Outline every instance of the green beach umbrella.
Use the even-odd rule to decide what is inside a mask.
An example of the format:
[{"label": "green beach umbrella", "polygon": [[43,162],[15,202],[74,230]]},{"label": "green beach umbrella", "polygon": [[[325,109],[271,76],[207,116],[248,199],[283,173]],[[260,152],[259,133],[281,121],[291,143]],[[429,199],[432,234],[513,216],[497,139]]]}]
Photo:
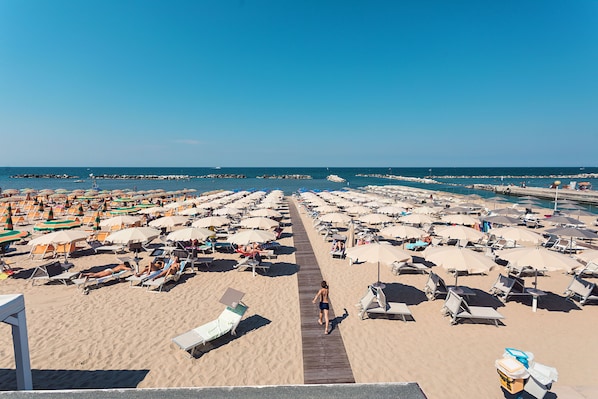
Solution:
[{"label": "green beach umbrella", "polygon": [[13,224],[12,217],[10,213],[8,213],[7,218],[5,224],[5,229],[8,230],[13,230]]},{"label": "green beach umbrella", "polygon": [[6,230],[8,231],[4,231],[0,232],[0,244],[4,244],[16,241],[18,241],[22,238],[28,236],[29,234],[28,232],[24,231]]},{"label": "green beach umbrella", "polygon": [[54,214],[53,209],[54,208],[50,207],[48,212],[47,221],[50,221],[54,219]]},{"label": "green beach umbrella", "polygon": [[83,205],[80,203],[79,203],[76,215],[79,216],[83,216],[84,214]]},{"label": "green beach umbrella", "polygon": [[39,231],[52,231],[64,229],[70,229],[76,227],[80,227],[82,223],[78,220],[53,220],[39,223],[34,226],[34,230]]}]

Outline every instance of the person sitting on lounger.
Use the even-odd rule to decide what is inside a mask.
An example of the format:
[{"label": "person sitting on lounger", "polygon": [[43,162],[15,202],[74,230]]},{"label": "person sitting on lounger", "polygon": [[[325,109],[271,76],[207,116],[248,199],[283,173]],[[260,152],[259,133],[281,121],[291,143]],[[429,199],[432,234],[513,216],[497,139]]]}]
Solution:
[{"label": "person sitting on lounger", "polygon": [[152,280],[155,280],[162,277],[166,277],[170,275],[175,275],[179,270],[181,265],[178,256],[175,256],[172,263],[171,264],[166,270],[162,270],[159,274],[152,278]]},{"label": "person sitting on lounger", "polygon": [[344,241],[340,240],[338,240],[334,242],[331,252],[338,253],[342,252],[344,249]]},{"label": "person sitting on lounger", "polygon": [[88,278],[97,278],[106,277],[118,272],[128,270],[132,270],[133,268],[129,262],[125,262],[112,268],[107,268],[98,272],[82,273],[81,272],[81,276]]},{"label": "person sitting on lounger", "polygon": [[164,262],[162,261],[157,261],[155,262],[150,262],[143,270],[136,274],[137,277],[144,275],[150,274],[151,272],[159,270],[162,270],[164,266]]}]

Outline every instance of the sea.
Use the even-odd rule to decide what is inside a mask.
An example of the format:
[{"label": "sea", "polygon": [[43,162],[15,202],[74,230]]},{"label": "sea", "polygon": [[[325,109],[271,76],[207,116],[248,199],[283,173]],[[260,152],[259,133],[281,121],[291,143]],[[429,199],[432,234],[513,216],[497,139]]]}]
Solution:
[{"label": "sea", "polygon": [[[67,190],[90,189],[95,185],[100,190],[128,190],[137,191],[159,189],[170,191],[185,189],[195,189],[197,194],[215,190],[262,190],[281,189],[288,195],[301,190],[336,190],[350,188],[358,189],[370,185],[399,185],[464,194],[476,194],[486,198],[495,197],[493,192],[470,188],[473,184],[506,185],[511,184],[532,187],[548,187],[557,179],[565,186],[588,181],[594,188],[598,189],[598,167],[491,167],[427,168],[381,167],[372,168],[332,167],[199,167],[195,168],[161,167],[0,167],[0,189],[63,189]],[[340,183],[327,180],[328,175],[337,175],[347,181]],[[406,179],[397,180],[384,178],[388,175],[399,176]],[[297,176],[310,176],[309,180],[292,178]],[[588,211],[598,212],[595,207],[587,206]],[[515,202],[517,198],[505,197],[507,201]],[[24,178],[24,175],[41,176]]]}]

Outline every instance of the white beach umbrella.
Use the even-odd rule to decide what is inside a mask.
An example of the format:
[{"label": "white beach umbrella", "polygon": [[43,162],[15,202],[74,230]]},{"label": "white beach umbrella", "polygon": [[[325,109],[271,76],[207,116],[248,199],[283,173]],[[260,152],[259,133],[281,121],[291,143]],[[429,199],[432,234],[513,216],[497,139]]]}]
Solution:
[{"label": "white beach umbrella", "polygon": [[446,270],[455,274],[455,286],[457,286],[458,278],[459,273],[465,273],[472,274],[485,273],[493,269],[497,265],[492,259],[478,252],[468,249],[455,246],[437,246],[435,247],[428,247],[424,250],[423,254],[426,260],[444,268]]},{"label": "white beach umbrella", "polygon": [[276,238],[275,234],[273,232],[262,230],[242,230],[228,237],[228,241],[234,244],[243,245],[247,245],[253,243],[262,243],[272,241]]},{"label": "white beach umbrella", "polygon": [[463,214],[454,214],[450,215],[447,215],[440,217],[443,222],[462,225],[474,225],[478,223],[479,223],[479,219]]},{"label": "white beach umbrella", "polygon": [[144,214],[151,214],[156,215],[154,214],[162,213],[168,210],[169,209],[159,206],[153,206],[155,207],[144,208],[137,211],[137,213]]},{"label": "white beach umbrella", "polygon": [[179,215],[188,216],[194,216],[200,214],[202,214],[206,212],[204,209],[202,209],[195,207],[190,207],[192,208],[187,208],[182,210],[178,212]]},{"label": "white beach umbrella", "polygon": [[104,227],[121,226],[133,225],[134,224],[141,221],[141,218],[137,216],[125,215],[121,215],[113,217],[100,221],[100,226]]},{"label": "white beach umbrella", "polygon": [[272,209],[271,209],[263,208],[265,209],[261,209],[250,211],[249,214],[250,216],[255,217],[264,217],[273,218],[277,219],[282,218],[282,214],[279,212]]},{"label": "white beach umbrella", "polygon": [[381,214],[392,215],[399,215],[406,211],[404,210],[406,209],[395,206],[390,205],[388,206],[384,206],[377,209],[377,212]]},{"label": "white beach umbrella", "polygon": [[232,215],[230,216],[242,214],[243,212],[241,209],[229,207],[223,207],[225,208],[220,208],[213,211],[213,215],[219,216],[223,216]]},{"label": "white beach umbrella", "polygon": [[434,232],[439,236],[450,239],[465,240],[475,242],[481,239],[485,234],[470,227],[468,227],[461,225],[456,225],[454,226],[447,226],[443,227],[439,226],[435,227]]},{"label": "white beach umbrella", "polygon": [[60,230],[55,232],[49,233],[36,238],[29,241],[28,245],[34,246],[38,245],[61,244],[66,244],[87,239],[90,233],[85,231],[79,230]]},{"label": "white beach umbrella", "polygon": [[368,214],[372,212],[372,209],[364,206],[359,205],[355,205],[353,206],[348,207],[344,210],[348,213],[346,214],[357,215],[361,215]]},{"label": "white beach umbrella", "polygon": [[328,213],[321,216],[318,218],[322,221],[330,223],[336,223],[345,224],[351,221],[351,217],[346,214],[339,212],[331,212],[333,213]]},{"label": "white beach umbrella", "polygon": [[322,214],[326,213],[339,212],[339,208],[335,206],[329,205],[323,205],[315,208],[315,211]]},{"label": "white beach umbrella", "polygon": [[403,216],[399,218],[399,221],[404,223],[411,224],[415,224],[420,225],[425,224],[429,224],[433,223],[434,219],[431,217],[427,215],[423,214],[411,214],[409,215]]},{"label": "white beach umbrella", "polygon": [[107,242],[118,244],[122,244],[126,245],[136,243],[148,242],[154,239],[160,235],[160,231],[151,227],[134,227],[117,231],[109,235],[106,239]]},{"label": "white beach umbrella", "polygon": [[399,238],[404,239],[421,237],[427,235],[427,234],[424,230],[410,226],[404,225],[393,225],[380,230],[380,235],[387,237]]},{"label": "white beach umbrella", "polygon": [[502,238],[516,242],[527,242],[538,245],[543,243],[547,240],[543,236],[539,234],[529,230],[527,228],[515,227],[504,227],[502,228],[494,228],[488,231],[489,233]]},{"label": "white beach umbrella", "polygon": [[386,215],[378,213],[373,213],[371,214],[363,215],[358,218],[362,222],[375,225],[375,224],[379,224],[388,223],[392,222],[394,220],[392,218]]},{"label": "white beach umbrella", "polygon": [[212,237],[216,234],[214,232],[206,228],[194,227],[189,227],[174,231],[167,235],[167,240],[174,241],[189,241],[193,240],[204,241],[211,237]]},{"label": "white beach umbrella", "polygon": [[189,218],[186,216],[176,215],[174,216],[167,216],[159,218],[149,222],[149,226],[157,228],[167,228],[182,225],[189,221]]},{"label": "white beach umbrella", "polygon": [[220,216],[211,216],[199,219],[198,219],[192,223],[192,227],[218,227],[230,224],[230,220],[228,218]]},{"label": "white beach umbrella", "polygon": [[373,263],[377,263],[378,269],[378,277],[377,284],[380,285],[380,263],[391,264],[394,262],[409,261],[412,259],[411,254],[399,248],[384,242],[382,243],[377,242],[375,243],[367,244],[355,246],[356,247],[347,248],[346,252],[346,256],[353,261],[361,261]]},{"label": "white beach umbrella", "polygon": [[240,221],[240,226],[245,228],[256,229],[268,230],[273,228],[279,226],[278,222],[272,219],[264,217],[250,217]]}]

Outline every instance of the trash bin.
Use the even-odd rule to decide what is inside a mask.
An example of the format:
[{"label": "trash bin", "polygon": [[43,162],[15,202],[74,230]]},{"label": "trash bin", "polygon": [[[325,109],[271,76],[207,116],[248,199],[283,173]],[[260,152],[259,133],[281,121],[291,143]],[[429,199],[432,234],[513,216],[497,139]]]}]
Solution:
[{"label": "trash bin", "polygon": [[522,391],[524,388],[525,379],[529,378],[529,373],[522,363],[512,357],[508,357],[506,358],[498,359],[495,363],[502,387],[509,393],[514,394]]}]

